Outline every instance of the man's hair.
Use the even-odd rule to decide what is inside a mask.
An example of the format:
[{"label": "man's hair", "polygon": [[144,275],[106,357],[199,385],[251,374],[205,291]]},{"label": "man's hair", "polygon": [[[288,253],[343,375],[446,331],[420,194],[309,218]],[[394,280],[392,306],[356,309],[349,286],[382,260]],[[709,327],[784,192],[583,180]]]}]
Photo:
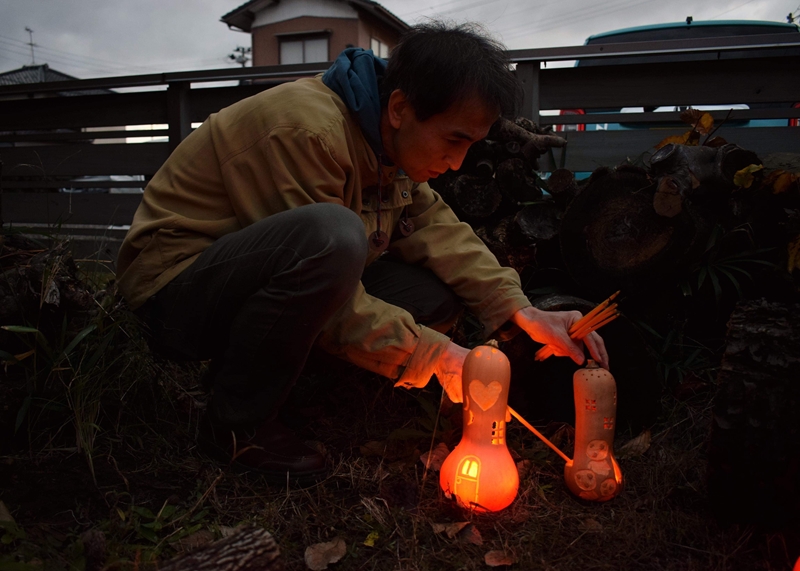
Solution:
[{"label": "man's hair", "polygon": [[392,52],[381,85],[381,104],[386,107],[390,94],[398,88],[406,95],[419,121],[424,121],[434,115],[445,111],[454,103],[468,97],[477,96],[489,106],[498,108],[501,114],[507,116],[515,116],[522,92],[521,85],[511,70],[504,46],[490,37],[476,24],[449,25],[439,21],[434,21],[415,26],[404,34]]}]

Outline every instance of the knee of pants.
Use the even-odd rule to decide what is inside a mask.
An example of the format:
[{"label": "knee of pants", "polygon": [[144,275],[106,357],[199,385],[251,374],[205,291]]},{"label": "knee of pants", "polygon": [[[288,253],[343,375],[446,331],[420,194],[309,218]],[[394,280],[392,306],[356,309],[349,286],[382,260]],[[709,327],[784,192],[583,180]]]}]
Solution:
[{"label": "knee of pants", "polygon": [[303,223],[306,230],[314,234],[324,245],[323,250],[326,254],[332,269],[338,276],[349,275],[354,276],[356,281],[362,272],[368,253],[368,246],[363,222],[357,214],[341,205],[321,203],[298,208],[296,212],[304,218]]},{"label": "knee of pants", "polygon": [[442,284],[443,288],[436,288],[432,290],[433,294],[429,300],[430,304],[426,312],[426,316],[420,322],[430,328],[443,333],[447,332],[455,323],[463,311],[463,306],[460,299],[447,287]]}]

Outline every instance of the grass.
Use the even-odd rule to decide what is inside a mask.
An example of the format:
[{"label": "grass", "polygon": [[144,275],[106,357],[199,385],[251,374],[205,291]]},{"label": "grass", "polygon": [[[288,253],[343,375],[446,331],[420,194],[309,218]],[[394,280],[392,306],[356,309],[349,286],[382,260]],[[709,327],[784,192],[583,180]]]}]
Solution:
[{"label": "grass", "polygon": [[[327,387],[319,415],[298,427],[303,434],[326,448],[330,458],[330,474],[318,484],[301,490],[269,485],[253,474],[238,474],[208,460],[195,447],[195,433],[207,400],[199,382],[205,365],[158,361],[146,348],[138,322],[114,293],[113,285],[102,291],[89,288],[91,302],[82,308],[48,307],[36,298],[19,300],[25,309],[13,325],[38,330],[4,329],[1,336],[4,366],[0,394],[0,498],[12,517],[0,516],[0,571],[41,570],[150,570],[182,552],[222,536],[241,523],[253,522],[269,530],[279,543],[287,570],[306,569],[303,558],[306,547],[341,536],[348,547],[345,557],[330,569],[419,570],[486,570],[485,553],[498,549],[516,561],[510,569],[707,570],[788,570],[800,551],[798,529],[765,529],[716,521],[705,492],[706,444],[712,420],[711,389],[696,392],[664,391],[662,415],[651,427],[651,446],[644,453],[619,460],[627,484],[621,496],[605,504],[586,503],[571,497],[563,484],[563,462],[515,421],[510,424],[508,438],[522,471],[519,496],[506,511],[481,515],[462,510],[443,497],[436,473],[426,472],[418,457],[442,440],[452,448],[459,438],[460,407],[444,407],[439,414],[440,391],[433,386],[421,391],[394,390],[386,379],[345,366],[323,380]],[[571,427],[555,422],[541,429],[571,452]],[[19,253],[2,268],[36,266],[33,257]],[[57,260],[60,278],[81,274],[62,257]],[[452,537],[432,524],[470,523]],[[617,449],[636,434],[618,434]]]}]

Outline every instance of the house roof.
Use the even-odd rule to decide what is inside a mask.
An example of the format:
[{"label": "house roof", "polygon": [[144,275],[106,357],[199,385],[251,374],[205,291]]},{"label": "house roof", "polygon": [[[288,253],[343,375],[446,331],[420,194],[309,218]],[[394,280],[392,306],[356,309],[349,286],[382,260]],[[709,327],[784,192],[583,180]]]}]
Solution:
[{"label": "house roof", "polygon": [[[20,68],[0,73],[0,85],[16,85],[74,80],[79,79],[75,77],[50,68],[48,64],[25,66]],[[58,92],[59,95],[81,95],[104,94],[111,93],[111,91],[106,89],[90,89],[90,90]]]},{"label": "house roof", "polygon": [[[237,28],[243,31],[250,32],[256,13],[262,9],[279,2],[281,0],[250,0],[221,17],[221,21],[225,22],[230,27]],[[345,1],[359,12],[367,13],[400,32],[407,30],[410,26],[391,12],[378,3],[371,0],[331,0],[335,1]]]}]

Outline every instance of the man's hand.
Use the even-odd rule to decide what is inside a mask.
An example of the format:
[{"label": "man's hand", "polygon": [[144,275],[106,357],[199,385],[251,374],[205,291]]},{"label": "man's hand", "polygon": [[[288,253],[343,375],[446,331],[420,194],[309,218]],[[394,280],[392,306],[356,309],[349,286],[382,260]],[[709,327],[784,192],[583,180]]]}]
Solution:
[{"label": "man's hand", "polygon": [[462,387],[462,374],[463,364],[469,352],[469,350],[454,343],[451,341],[437,363],[435,370],[436,376],[439,382],[446,392],[451,401],[458,403],[463,402]]},{"label": "man's hand", "polygon": [[[581,364],[585,361],[583,347],[569,337],[569,330],[572,325],[583,317],[579,311],[559,311],[555,312],[539,310],[533,307],[526,307],[512,315],[511,320],[522,329],[534,340],[545,345],[549,345],[556,356],[570,356],[577,364]],[[583,339],[593,358],[602,367],[608,369],[609,365],[608,355],[603,340],[595,331]]]}]

